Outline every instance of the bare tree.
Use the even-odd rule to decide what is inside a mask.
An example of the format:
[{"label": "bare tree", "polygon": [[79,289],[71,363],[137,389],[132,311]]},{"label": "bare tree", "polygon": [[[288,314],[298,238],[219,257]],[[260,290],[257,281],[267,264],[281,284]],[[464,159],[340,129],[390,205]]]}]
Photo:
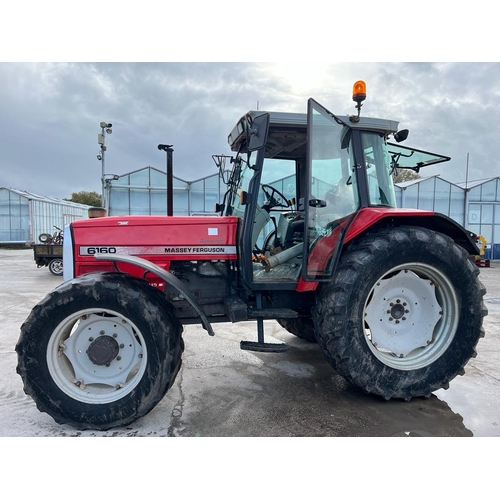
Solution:
[{"label": "bare tree", "polygon": [[409,169],[396,169],[396,170],[393,175],[393,179],[394,183],[400,183],[412,180],[419,179],[420,175],[413,171]]}]

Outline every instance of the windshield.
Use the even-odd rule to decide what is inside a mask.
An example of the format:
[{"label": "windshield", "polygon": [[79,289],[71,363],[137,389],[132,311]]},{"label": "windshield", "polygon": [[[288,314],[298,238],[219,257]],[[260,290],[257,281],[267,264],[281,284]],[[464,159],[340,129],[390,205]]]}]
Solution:
[{"label": "windshield", "polygon": [[378,134],[370,133],[362,133],[362,143],[364,151],[366,171],[368,180],[369,196],[369,202],[371,206],[383,206],[396,207],[396,201],[394,185],[392,179],[391,156],[387,149],[387,145],[383,137]]}]

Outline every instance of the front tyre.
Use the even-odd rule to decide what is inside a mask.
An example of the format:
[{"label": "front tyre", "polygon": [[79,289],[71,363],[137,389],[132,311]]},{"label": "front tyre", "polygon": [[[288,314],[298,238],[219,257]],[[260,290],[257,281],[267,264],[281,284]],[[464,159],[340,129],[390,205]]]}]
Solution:
[{"label": "front tyre", "polygon": [[318,341],[330,363],[340,375],[366,392],[380,395],[386,399],[397,398],[408,400],[416,396],[428,396],[437,389],[445,388],[456,375],[464,373],[464,367],[470,358],[476,355],[475,348],[479,339],[484,335],[482,321],[487,312],[483,302],[485,290],[478,278],[479,270],[468,258],[467,253],[446,236],[428,229],[415,227],[384,228],[350,245],[340,260],[334,280],[321,291],[314,314]]},{"label": "front tyre", "polygon": [[105,430],[117,426],[125,426],[151,411],[162,398],[173,383],[180,367],[183,344],[181,337],[182,328],[162,293],[150,286],[146,281],[115,273],[95,273],[63,283],[36,306],[21,328],[21,335],[16,348],[18,355],[17,371],[23,379],[25,392],[33,398],[39,410],[48,413],[60,424],[69,424],[76,428]]}]

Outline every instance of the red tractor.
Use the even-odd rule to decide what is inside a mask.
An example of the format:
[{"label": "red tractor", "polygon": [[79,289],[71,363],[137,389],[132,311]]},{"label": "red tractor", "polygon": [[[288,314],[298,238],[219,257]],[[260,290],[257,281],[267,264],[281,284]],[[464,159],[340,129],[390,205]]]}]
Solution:
[{"label": "red tractor", "polygon": [[[255,320],[258,329],[255,342],[241,342],[242,349],[274,352],[287,351],[288,345],[265,342],[264,320],[275,319],[292,334],[318,344],[335,371],[366,393],[407,400],[444,388],[463,371],[484,331],[481,323],[487,313],[483,303],[485,289],[478,279],[479,270],[469,256],[478,254],[475,236],[446,216],[430,211],[397,208],[392,175],[397,168],[418,169],[450,158],[400,146],[408,131],[398,131],[397,122],[359,116],[366,90],[363,82],[354,84],[357,116],[336,116],[310,98],[307,115],[253,111],[242,116],[229,136],[232,170],[226,179],[227,191],[214,216],[113,216],[75,221],[64,229],[64,282],[36,305],[22,327],[17,347],[19,372],[27,394],[58,422],[82,429],[105,429],[129,424],[155,407],[173,383],[181,365],[183,324],[201,323],[210,336],[216,323]],[[223,178],[226,174],[221,157],[216,157]]]}]

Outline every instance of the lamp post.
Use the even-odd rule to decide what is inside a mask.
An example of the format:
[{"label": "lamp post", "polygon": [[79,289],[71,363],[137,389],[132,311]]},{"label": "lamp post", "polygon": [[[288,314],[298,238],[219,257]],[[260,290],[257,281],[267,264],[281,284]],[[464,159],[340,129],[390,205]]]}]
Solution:
[{"label": "lamp post", "polygon": [[158,144],[158,149],[166,152],[166,159],[167,193],[167,216],[173,216],[173,152],[172,145]]},{"label": "lamp post", "polygon": [[107,149],[105,141],[106,134],[112,134],[112,124],[102,121],[100,123],[101,131],[98,135],[98,143],[100,146],[100,150],[96,158],[101,162],[102,171],[101,175],[102,193],[102,207],[107,209],[106,196],[105,168],[105,153]]}]

